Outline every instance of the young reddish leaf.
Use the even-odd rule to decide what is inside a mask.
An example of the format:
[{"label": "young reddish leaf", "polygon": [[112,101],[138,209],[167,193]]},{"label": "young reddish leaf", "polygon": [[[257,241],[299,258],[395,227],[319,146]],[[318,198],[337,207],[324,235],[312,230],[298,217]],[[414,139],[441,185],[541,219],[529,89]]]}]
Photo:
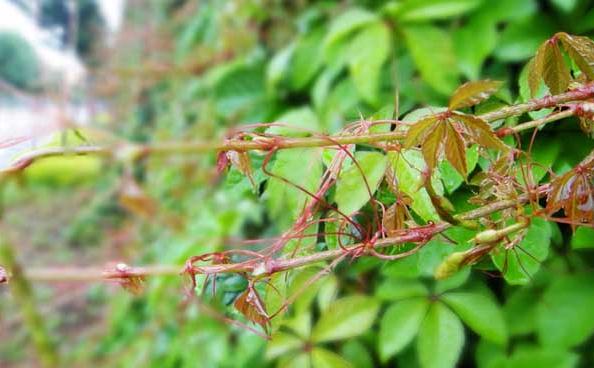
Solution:
[{"label": "young reddish leaf", "polygon": [[594,61],[594,41],[587,37],[581,36],[575,36],[562,32],[555,34],[561,41],[567,53],[576,64],[581,71],[591,80],[594,80],[594,71],[591,65]]},{"label": "young reddish leaf", "polygon": [[591,168],[579,166],[576,169],[572,170],[557,178],[552,183],[552,188],[548,196],[546,209],[548,214],[551,215],[561,209],[572,222],[572,226],[575,228],[575,224],[582,223],[594,224],[594,175]]},{"label": "young reddish leaf", "polygon": [[444,140],[446,124],[446,121],[440,120],[434,127],[430,133],[426,137],[426,138],[422,144],[422,151],[429,170],[433,170],[437,164],[437,160],[440,149]]},{"label": "young reddish leaf", "polygon": [[234,304],[235,308],[245,316],[249,320],[259,325],[267,332],[270,324],[270,318],[265,308],[265,305],[254,287],[250,285],[236,300]]},{"label": "young reddish leaf", "polygon": [[465,179],[467,175],[466,150],[465,144],[459,132],[450,124],[446,127],[446,134],[444,146],[445,146],[445,153],[447,159],[451,164]]},{"label": "young reddish leaf", "polygon": [[487,99],[501,87],[501,81],[485,80],[480,81],[473,81],[465,83],[456,89],[450,99],[449,105],[449,109],[452,110],[458,109],[475,105]]},{"label": "young reddish leaf", "polygon": [[566,91],[571,79],[570,73],[555,39],[550,39],[544,43],[542,53],[542,78],[552,94],[558,94]]},{"label": "young reddish leaf", "polygon": [[226,151],[220,151],[217,156],[217,165],[216,163],[217,173],[219,175],[224,172],[227,168],[230,162]]},{"label": "young reddish leaf", "polygon": [[145,281],[143,276],[133,275],[131,267],[124,263],[118,263],[114,266],[108,268],[107,273],[111,273],[116,272],[120,277],[112,278],[118,283],[126,290],[134,295],[139,295],[143,292],[144,288],[144,281]]},{"label": "young reddish leaf", "polygon": [[488,124],[483,120],[477,117],[476,116],[458,113],[453,113],[453,117],[464,126],[473,140],[473,142],[485,147],[500,150],[506,150],[507,146],[495,135]]},{"label": "young reddish leaf", "polygon": [[420,143],[426,136],[430,132],[434,126],[438,121],[437,116],[429,116],[419,121],[413,125],[409,127],[404,143],[404,148],[410,148]]},{"label": "young reddish leaf", "polygon": [[136,215],[149,218],[155,215],[157,211],[157,203],[149,196],[145,192],[139,185],[137,182],[130,178],[125,178],[119,191],[119,204],[127,210]]},{"label": "young reddish leaf", "polygon": [[389,207],[386,211],[383,217],[382,222],[382,226],[385,232],[389,235],[405,227],[405,222],[408,218],[408,214],[405,203],[399,200]]},{"label": "young reddish leaf", "polygon": [[247,152],[228,151],[227,156],[232,165],[236,167],[240,172],[247,176],[254,189],[257,189],[257,186],[253,178],[252,171],[251,163]]},{"label": "young reddish leaf", "polygon": [[528,65],[528,83],[530,91],[531,96],[535,96],[538,90],[539,84],[542,78],[543,61],[547,42],[545,42],[538,48],[534,57],[530,61]]}]

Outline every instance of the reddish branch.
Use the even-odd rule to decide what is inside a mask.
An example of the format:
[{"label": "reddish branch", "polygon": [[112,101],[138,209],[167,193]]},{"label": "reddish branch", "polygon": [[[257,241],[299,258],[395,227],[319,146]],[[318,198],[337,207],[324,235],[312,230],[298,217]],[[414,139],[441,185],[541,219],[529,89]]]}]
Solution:
[{"label": "reddish branch", "polygon": [[[73,148],[55,147],[33,151],[18,160],[9,167],[0,171],[0,177],[21,171],[38,159],[51,156],[96,154],[107,157],[132,159],[150,155],[192,154],[212,152],[261,150],[266,151],[295,148],[324,147],[355,144],[374,144],[402,140],[406,134],[405,130],[392,132],[343,135],[320,137],[286,138],[282,137],[259,137],[253,140],[229,139],[222,142],[199,141],[185,142],[156,143],[147,145],[137,145],[132,143],[125,147],[117,146],[86,146]],[[570,102],[587,100],[594,97],[594,83],[590,83],[562,94],[535,99],[525,103],[509,106],[477,116],[486,121],[490,122],[513,116],[517,116],[527,112],[558,106]],[[522,124],[513,128],[499,131],[498,135],[509,135],[519,131],[541,125],[571,115],[568,111],[556,116]],[[397,120],[393,121],[385,120],[383,122],[401,123]],[[125,150],[126,154],[122,155]]]},{"label": "reddish branch", "polygon": [[[226,263],[196,266],[158,265],[138,267],[126,267],[124,272],[115,267],[105,267],[29,268],[24,271],[26,277],[33,281],[54,282],[58,281],[81,282],[104,281],[116,281],[128,278],[151,276],[172,276],[186,273],[208,275],[224,273],[247,273],[268,274],[285,271],[341,257],[366,245],[367,244],[361,243],[347,246],[346,250],[338,249],[317,252],[310,255],[287,259],[266,257],[255,258],[237,263]],[[404,243],[418,243],[412,250],[396,254],[402,259],[420,250],[431,238],[453,226],[445,222],[402,230],[402,234],[395,236],[377,240],[372,248],[368,248],[362,255],[368,255],[372,249],[392,247]],[[520,203],[526,203],[535,197],[542,197],[548,193],[550,186],[548,184],[536,188],[533,193],[520,195],[517,199],[501,200],[464,213],[455,217],[461,220],[471,220],[481,218],[502,210],[515,207]]]}]

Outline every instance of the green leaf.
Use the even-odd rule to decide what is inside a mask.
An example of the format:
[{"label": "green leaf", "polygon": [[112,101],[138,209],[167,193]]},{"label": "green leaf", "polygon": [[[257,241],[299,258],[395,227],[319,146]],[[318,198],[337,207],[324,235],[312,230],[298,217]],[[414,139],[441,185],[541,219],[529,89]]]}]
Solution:
[{"label": "green leaf", "polygon": [[509,23],[505,29],[501,34],[496,48],[494,52],[495,57],[502,61],[509,62],[522,61],[532,56],[542,42],[548,38],[554,31],[554,24],[547,16],[538,15],[517,22]]},{"label": "green leaf", "polygon": [[469,327],[484,338],[497,344],[504,345],[507,343],[507,330],[501,309],[492,296],[484,293],[476,292],[451,292],[443,295],[441,298]]},{"label": "green leaf", "polygon": [[537,311],[537,328],[539,340],[544,346],[560,348],[567,348],[576,346],[582,343],[594,334],[594,289],[591,274],[582,275],[556,278],[543,295]]},{"label": "green leaf", "polygon": [[317,117],[310,107],[303,107],[299,108],[293,109],[287,111],[273,122],[285,125],[286,126],[273,126],[267,129],[266,133],[284,136],[307,136],[312,134],[312,132],[318,132],[320,128],[319,122]]},{"label": "green leaf", "polygon": [[300,90],[307,86],[309,82],[313,79],[323,64],[321,49],[323,40],[325,36],[325,29],[318,29],[303,36],[297,43],[293,52],[290,67],[290,84],[293,89]]},{"label": "green leaf", "polygon": [[[388,156],[393,166],[396,176],[399,180],[399,189],[412,199],[411,209],[423,219],[427,221],[439,221],[440,219],[435,210],[425,188],[421,188],[421,177],[420,173],[425,169],[425,164],[420,152],[411,150],[408,150],[401,154],[391,152]],[[434,182],[434,188],[439,192],[439,186]]]},{"label": "green leaf", "polygon": [[536,302],[540,296],[538,292],[528,287],[520,288],[507,297],[503,310],[505,319],[511,336],[518,335],[524,335],[532,333],[536,327],[536,309],[538,305]]},{"label": "green leaf", "polygon": [[[387,278],[376,288],[375,293],[377,297],[383,300],[397,301],[410,298],[427,296],[429,292],[426,286],[421,282],[415,279],[409,279],[392,277],[394,278]],[[399,262],[399,261],[392,263],[395,264]],[[387,272],[385,273],[389,274],[391,273]]]},{"label": "green leaf", "polygon": [[[452,193],[459,188],[464,181],[464,177],[458,173],[454,167],[448,162],[448,161],[444,160],[439,163],[439,170],[443,184],[445,188],[448,193]],[[468,149],[466,151],[467,174],[470,174],[474,169],[478,161],[478,145],[473,145]]]},{"label": "green leaf", "polygon": [[507,21],[516,22],[516,21],[528,18],[539,11],[539,7],[536,0],[524,0],[520,1],[516,0],[501,0],[497,1],[486,1],[477,12],[479,17],[487,17],[496,22]]},{"label": "green leaf", "polygon": [[551,2],[554,6],[560,10],[565,13],[569,13],[573,11],[577,5],[578,4],[578,0],[551,0]]},{"label": "green leaf", "polygon": [[385,313],[380,322],[380,328],[378,338],[378,349],[381,361],[385,362],[395,355],[402,351],[413,339],[417,334],[420,327],[421,323],[425,317],[429,304],[427,299],[423,298],[421,299],[409,299],[394,303]]},{"label": "green leaf", "polygon": [[373,195],[385,173],[387,161],[387,157],[381,153],[375,152],[356,152],[355,157],[359,165],[352,165],[342,172],[336,186],[336,192],[335,199],[338,205],[339,210],[346,214],[350,214],[357,211],[370,200],[370,195]]},{"label": "green leaf", "polygon": [[465,14],[479,7],[484,0],[413,0],[404,2],[401,6],[395,8],[392,14],[398,21],[405,22],[422,22],[430,20],[451,18]]},{"label": "green leaf", "polygon": [[547,258],[549,252],[550,240],[552,233],[549,224],[543,219],[534,216],[525,237],[518,245],[522,250],[514,248],[506,251],[502,249],[490,253],[492,261],[498,269],[503,272],[504,277],[507,282],[514,285],[521,285],[530,282],[532,277],[540,268],[541,262]]},{"label": "green leaf", "polygon": [[589,227],[583,226],[579,226],[576,230],[573,235],[571,241],[571,245],[573,249],[587,249],[594,248],[594,229]]},{"label": "green leaf", "polygon": [[[421,274],[418,265],[418,252],[411,255],[393,262],[385,262],[382,268],[382,274],[391,277],[402,279],[416,279]],[[408,244],[404,244],[399,248],[403,251],[409,250],[413,248],[415,244],[409,243]],[[398,298],[399,292],[397,291],[390,291],[386,290],[387,295],[396,295],[392,298]],[[408,290],[404,287],[404,293]],[[386,298],[391,298],[390,296],[386,296]]]},{"label": "green leaf", "polygon": [[310,367],[311,365],[310,354],[305,352],[299,352],[301,353],[282,356],[279,360],[277,366],[284,368],[297,368]]},{"label": "green leaf", "polygon": [[[453,32],[453,41],[454,49],[457,59],[459,68],[464,75],[470,79],[478,79],[481,75],[480,71],[484,62],[491,54],[495,48],[497,41],[497,36],[496,23],[489,12],[486,16],[472,16],[465,25]],[[474,45],[469,48],[468,45]]]},{"label": "green leaf", "polygon": [[270,340],[266,346],[266,351],[265,355],[267,360],[272,360],[278,357],[286,354],[293,350],[300,348],[305,343],[301,340],[293,335],[281,332],[277,332],[272,335]]},{"label": "green leaf", "polygon": [[311,351],[312,367],[315,368],[346,368],[353,366],[347,361],[340,356],[328,350],[316,347]]},{"label": "green leaf", "polygon": [[262,104],[266,99],[266,92],[265,69],[260,65],[254,65],[243,62],[238,62],[218,67],[210,72],[213,79],[212,93],[215,103],[215,111],[221,116],[226,118],[251,111]]},{"label": "green leaf", "polygon": [[318,304],[320,311],[322,312],[326,311],[333,301],[335,300],[338,293],[338,281],[335,275],[328,275],[322,282],[317,296]]},{"label": "green leaf", "polygon": [[551,368],[569,368],[576,367],[580,357],[577,354],[562,350],[558,348],[534,348],[525,348],[514,353],[501,367],[510,368],[540,368],[544,367]]},{"label": "green leaf", "polygon": [[424,80],[434,89],[442,94],[448,95],[455,89],[458,84],[458,75],[451,37],[444,31],[434,26],[428,25],[408,25],[403,29],[406,45],[414,61]]},{"label": "green leaf", "polygon": [[307,282],[317,275],[323,268],[313,266],[295,271],[292,277],[287,294],[290,297],[300,292],[299,296],[292,307],[299,313],[308,311],[314,299],[322,284],[318,282],[305,286]]},{"label": "green leaf", "polygon": [[[556,137],[541,136],[534,144],[532,148],[530,157],[534,164],[531,166],[533,178],[535,183],[539,183],[548,173],[547,169],[551,168],[559,156],[561,149],[561,140]],[[524,176],[520,173],[518,173],[517,178],[520,183],[524,186]]]},{"label": "green leaf", "polygon": [[[537,61],[533,59],[521,70],[518,82],[519,84],[519,90],[522,101],[526,102],[533,98],[541,98],[548,94],[548,89],[540,77],[534,79],[534,76],[530,75],[533,70],[536,66],[533,64]],[[541,109],[543,110],[528,112],[529,116],[533,119],[537,119],[542,118],[548,115],[552,112],[552,109]],[[531,88],[535,88],[534,92],[531,91]]]},{"label": "green leaf", "polygon": [[492,343],[482,338],[479,342],[475,351],[475,360],[477,364],[478,368],[496,368],[503,367],[507,359],[507,355],[503,347]]},{"label": "green leaf", "polygon": [[341,42],[351,33],[360,28],[376,21],[377,17],[375,14],[366,10],[358,8],[353,8],[348,10],[334,19],[331,24],[327,34],[323,42],[323,49],[324,59],[328,62],[333,53],[332,48],[335,48],[337,44]]},{"label": "green leaf", "polygon": [[361,295],[351,295],[335,301],[321,317],[314,328],[312,336],[312,341],[317,342],[323,342],[339,340],[353,337],[361,334],[371,327],[375,319],[379,309],[379,303],[372,298]]},{"label": "green leaf", "polygon": [[377,105],[379,101],[380,83],[380,76],[382,67],[389,55],[391,47],[391,41],[388,27],[382,22],[377,22],[367,26],[357,34],[350,44],[349,70],[354,83],[362,99],[367,102],[373,105]]},{"label": "green leaf", "polygon": [[417,341],[417,351],[419,356],[419,360],[423,368],[454,368],[461,354],[464,343],[464,331],[462,323],[454,313],[441,303],[437,302],[432,304],[426,317],[422,324]]},{"label": "green leaf", "polygon": [[472,106],[477,104],[487,99],[500,88],[502,83],[500,81],[488,80],[481,80],[479,81],[473,81],[463,84],[454,91],[450,99],[449,105],[449,109],[454,110]]},{"label": "green leaf", "polygon": [[270,61],[267,66],[266,73],[266,81],[267,87],[270,92],[275,92],[278,85],[285,76],[290,67],[291,60],[294,50],[294,44],[292,44],[282,49],[274,55]]},{"label": "green leaf", "polygon": [[370,353],[366,347],[362,343],[355,339],[351,339],[345,343],[342,347],[341,352],[342,357],[351,363],[354,367],[361,368],[374,368],[374,363]]},{"label": "green leaf", "polygon": [[[303,187],[311,192],[315,192],[320,182],[322,173],[321,151],[317,149],[292,149],[290,150],[283,150],[277,153],[276,160],[270,169],[273,174]],[[281,225],[286,224],[295,219],[302,209],[305,202],[310,200],[309,196],[297,188],[275,177],[269,179],[265,194],[267,198],[267,204],[272,216],[279,219]]]}]

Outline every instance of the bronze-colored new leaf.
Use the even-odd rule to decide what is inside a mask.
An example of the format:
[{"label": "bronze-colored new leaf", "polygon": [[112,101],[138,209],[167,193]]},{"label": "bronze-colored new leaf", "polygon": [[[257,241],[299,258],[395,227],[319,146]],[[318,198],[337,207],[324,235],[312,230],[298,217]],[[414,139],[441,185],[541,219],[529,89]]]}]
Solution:
[{"label": "bronze-colored new leaf", "polygon": [[406,221],[410,218],[410,214],[406,206],[411,204],[411,199],[403,194],[399,194],[400,198],[386,210],[382,219],[382,226],[384,231],[390,236],[394,234],[399,230],[401,230],[405,228]]},{"label": "bronze-colored new leaf", "polygon": [[507,150],[508,147],[494,134],[487,122],[475,116],[459,113],[453,113],[453,118],[462,123],[473,143],[476,143],[484,147],[499,150]]},{"label": "bronze-colored new leaf", "polygon": [[571,78],[570,72],[566,64],[560,49],[555,39],[547,40],[543,45],[544,49],[537,55],[543,59],[539,62],[543,79],[552,94],[559,94],[565,92],[569,85]]},{"label": "bronze-colored new leaf", "polygon": [[573,228],[580,223],[594,224],[594,176],[593,169],[579,166],[578,168],[574,169],[555,179],[552,183],[552,188],[548,196],[546,210],[549,216],[561,209],[572,223]]},{"label": "bronze-colored new leaf", "polygon": [[120,188],[118,201],[120,205],[127,210],[136,215],[148,218],[154,216],[157,212],[157,203],[149,196],[145,192],[139,184],[131,178],[126,178],[123,182]]},{"label": "bronze-colored new leaf", "polygon": [[434,115],[425,118],[417,122],[409,127],[404,143],[404,148],[411,148],[422,142],[428,133],[433,129],[434,125],[438,123],[438,118]]},{"label": "bronze-colored new leaf", "polygon": [[245,316],[248,320],[261,326],[267,332],[270,324],[270,318],[265,308],[265,305],[255,289],[250,285],[236,300],[234,304],[235,308]]},{"label": "bronze-colored new leaf", "polygon": [[440,149],[443,145],[446,129],[447,120],[443,120],[434,125],[433,129],[428,133],[421,147],[423,155],[427,165],[431,171],[435,166],[436,168],[438,156],[441,151]]},{"label": "bronze-colored new leaf", "polygon": [[482,80],[478,81],[471,81],[464,84],[457,88],[450,99],[449,105],[449,109],[452,110],[473,106],[487,99],[500,88],[502,83],[500,81],[486,80]]},{"label": "bronze-colored new leaf", "polygon": [[569,56],[576,64],[581,71],[587,76],[589,80],[594,80],[594,69],[591,67],[594,62],[594,41],[587,37],[570,35],[561,31],[555,35],[562,43],[563,46]]},{"label": "bronze-colored new leaf", "polygon": [[423,155],[429,170],[434,169],[441,154],[445,153],[446,158],[463,177],[467,177],[466,152],[467,143],[475,143],[487,148],[502,150],[507,150],[507,146],[495,135],[488,124],[483,120],[474,116],[452,111],[442,113],[423,119],[410,127],[405,138],[404,148],[410,148],[420,144]]},{"label": "bronze-colored new leaf", "polygon": [[447,160],[451,163],[454,168],[465,177],[467,173],[466,150],[464,141],[459,132],[455,129],[453,125],[448,125],[446,131],[445,148],[445,152]]},{"label": "bronze-colored new leaf", "polygon": [[538,91],[538,88],[541,80],[542,70],[542,55],[544,51],[544,45],[540,46],[535,55],[529,62],[527,67],[528,69],[528,84],[530,91],[531,96],[535,96]]},{"label": "bronze-colored new leaf", "polygon": [[226,154],[228,158],[232,165],[236,167],[241,173],[247,176],[254,189],[257,189],[257,186],[253,178],[252,171],[251,162],[248,153],[246,152],[228,151]]}]

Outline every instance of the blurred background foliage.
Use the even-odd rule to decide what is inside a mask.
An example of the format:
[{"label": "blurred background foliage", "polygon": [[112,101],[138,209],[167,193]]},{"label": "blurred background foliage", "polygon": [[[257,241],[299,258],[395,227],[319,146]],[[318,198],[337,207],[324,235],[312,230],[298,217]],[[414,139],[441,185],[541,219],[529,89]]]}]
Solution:
[{"label": "blurred background foliage", "polygon": [[[476,107],[478,113],[529,98],[523,68],[540,43],[558,31],[590,36],[594,31],[594,8],[589,0],[532,0],[284,1],[278,0],[128,1],[124,26],[113,45],[102,45],[101,19],[90,1],[79,1],[77,48],[91,72],[88,94],[109,106],[109,116],[96,117],[95,125],[135,142],[193,139],[223,139],[229,128],[242,124],[279,121],[330,134],[361,117],[391,118],[398,87],[400,116],[423,106],[444,107],[451,92],[463,81],[487,78],[505,81],[496,101]],[[536,220],[524,245],[542,264],[523,254],[493,260],[495,264],[511,263],[504,279],[479,270],[467,270],[444,282],[432,279],[436,267],[454,248],[440,239],[414,256],[391,264],[368,258],[345,263],[299,298],[288,314],[273,321],[278,330],[269,342],[248,331],[214,320],[194,301],[184,306],[184,292],[189,286],[177,277],[150,278],[142,295],[133,296],[112,285],[36,287],[41,307],[62,352],[74,366],[228,367],[271,366],[294,367],[371,367],[375,366],[436,367],[471,366],[484,367],[586,367],[594,365],[593,230],[581,227],[574,233],[567,227]],[[108,167],[89,157],[47,162],[28,171],[22,183],[6,188],[6,232],[26,265],[94,264],[120,259],[133,264],[182,264],[189,256],[225,249],[241,239],[276,236],[291,224],[300,201],[291,199],[299,193],[272,187],[258,166],[264,157],[253,152],[255,186],[234,167],[223,177],[215,178],[215,154],[192,157],[150,158],[133,167]],[[533,150],[534,160],[558,173],[566,172],[592,148],[592,141],[583,135],[574,120],[540,131]],[[0,364],[28,362],[27,333],[19,327],[16,307],[2,289]],[[15,46],[14,35],[0,35],[0,72],[3,78],[24,89],[35,85],[35,65],[26,47]],[[236,320],[243,318],[231,305],[247,284],[240,275],[217,276],[217,292],[207,302]],[[451,171],[445,187],[457,209],[467,209],[470,189]],[[319,269],[312,266],[271,280],[278,288],[296,289]],[[46,1],[42,21],[48,26],[69,23],[62,1]],[[83,130],[83,138],[73,135],[49,144],[79,145],[99,138]],[[287,169],[287,175],[320,175],[295,172],[307,157],[301,152],[282,158],[298,165]],[[268,306],[279,305],[280,296],[269,288],[263,291]],[[447,235],[462,244],[473,234],[454,230]],[[130,197],[130,186],[140,182],[142,194]],[[517,118],[499,124],[517,124]],[[64,43],[74,42],[65,34]]]}]

